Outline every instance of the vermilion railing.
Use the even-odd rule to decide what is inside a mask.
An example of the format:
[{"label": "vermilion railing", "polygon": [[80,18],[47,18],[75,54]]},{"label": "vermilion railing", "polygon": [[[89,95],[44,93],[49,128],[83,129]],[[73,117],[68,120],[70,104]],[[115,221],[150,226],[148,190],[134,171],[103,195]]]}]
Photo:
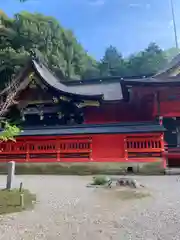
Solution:
[{"label": "vermilion railing", "polygon": [[163,134],[155,134],[151,136],[141,134],[137,135],[129,134],[103,134],[92,135],[64,136],[66,137],[61,136],[23,137],[18,138],[16,142],[4,142],[0,144],[0,162],[14,161],[19,162],[88,162],[92,161],[97,162],[124,162],[128,161],[141,162],[147,162],[156,161],[157,158],[163,158],[164,148]]},{"label": "vermilion railing", "polygon": [[126,145],[128,158],[139,157],[137,158],[152,157],[161,157],[163,152],[164,152],[164,144],[163,137],[161,136],[146,136],[146,138],[142,137],[127,137],[126,140]]},{"label": "vermilion railing", "polygon": [[41,162],[64,161],[77,161],[83,161],[88,160],[91,156],[91,138],[63,138],[59,139],[57,138],[51,139],[53,138],[45,139],[47,140],[39,139],[35,140],[35,139],[27,141],[17,140],[17,142],[5,142],[0,144],[1,149],[0,156],[0,161],[4,161],[13,159],[19,162],[23,162],[27,161],[34,162]]}]

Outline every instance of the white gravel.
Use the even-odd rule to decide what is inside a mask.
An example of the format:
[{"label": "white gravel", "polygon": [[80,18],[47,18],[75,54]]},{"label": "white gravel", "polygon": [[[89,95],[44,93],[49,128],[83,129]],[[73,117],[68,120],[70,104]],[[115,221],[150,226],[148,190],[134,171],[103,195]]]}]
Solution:
[{"label": "white gravel", "polygon": [[[171,240],[180,239],[180,181],[177,181],[177,176],[141,177],[134,177],[140,182],[147,186],[152,193],[152,197],[136,200],[122,201],[107,191],[103,192],[96,189],[86,188],[86,184],[90,181],[91,177],[57,176],[21,176],[16,178],[18,183],[23,179],[24,186],[37,194],[38,203],[36,205],[34,210],[0,217],[0,240],[31,240],[35,239],[40,240],[60,240],[58,239],[67,240],[134,240],[138,239],[149,240]],[[5,177],[0,175],[0,181],[1,185],[5,185]]]}]

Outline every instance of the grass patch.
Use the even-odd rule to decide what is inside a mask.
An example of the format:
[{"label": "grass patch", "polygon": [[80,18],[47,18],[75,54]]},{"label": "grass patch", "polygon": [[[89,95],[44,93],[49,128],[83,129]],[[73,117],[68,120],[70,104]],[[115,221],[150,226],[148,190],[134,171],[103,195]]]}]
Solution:
[{"label": "grass patch", "polygon": [[[126,165],[122,163],[95,163],[90,162],[88,163],[22,163],[16,163],[16,174],[32,174],[37,175],[35,174],[58,175],[104,175],[118,175],[123,173],[125,168],[127,167],[127,163]],[[0,174],[7,174],[7,168],[6,164],[0,164]]]},{"label": "grass patch", "polygon": [[[20,193],[18,189],[13,189],[15,190],[0,190],[0,214],[5,214],[9,213],[20,212],[27,209],[32,209],[34,204],[33,202],[36,201],[36,196],[33,194],[28,190],[24,190]],[[21,207],[20,204],[20,195],[23,194],[24,196],[24,207]]]},{"label": "grass patch", "polygon": [[140,174],[144,174],[149,175],[153,174],[154,175],[159,175],[159,174],[163,175],[164,173],[164,169],[162,167],[162,163],[160,162],[156,162],[152,163],[147,163],[143,165],[142,166],[140,170]]},{"label": "grass patch", "polygon": [[122,200],[127,200],[140,199],[152,196],[149,194],[151,193],[137,191],[133,190],[121,190],[116,192],[118,198]]}]

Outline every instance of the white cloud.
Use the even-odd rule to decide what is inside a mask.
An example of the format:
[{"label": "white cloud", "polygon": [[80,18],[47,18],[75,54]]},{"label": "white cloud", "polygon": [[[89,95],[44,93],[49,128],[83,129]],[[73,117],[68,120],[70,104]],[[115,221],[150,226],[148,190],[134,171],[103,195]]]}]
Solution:
[{"label": "white cloud", "polygon": [[173,26],[173,20],[170,20],[168,24],[168,28],[170,28],[170,30]]},{"label": "white cloud", "polygon": [[150,9],[151,7],[152,6],[148,3],[146,4],[134,3],[130,3],[129,6],[131,8],[144,8],[145,6],[146,9]]},{"label": "white cloud", "polygon": [[134,8],[138,8],[142,6],[141,4],[137,3],[131,3],[130,2],[129,7]]},{"label": "white cloud", "polygon": [[146,9],[150,9],[151,8],[151,4],[148,3],[145,5]]},{"label": "white cloud", "polygon": [[92,6],[101,6],[105,4],[105,0],[88,0],[88,4]]}]

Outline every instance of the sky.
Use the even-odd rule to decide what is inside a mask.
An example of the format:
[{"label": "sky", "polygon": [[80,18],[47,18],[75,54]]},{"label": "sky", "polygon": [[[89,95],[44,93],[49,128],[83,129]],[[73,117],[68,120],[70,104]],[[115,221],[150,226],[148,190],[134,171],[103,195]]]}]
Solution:
[{"label": "sky", "polygon": [[[60,22],[63,27],[71,29],[78,40],[89,54],[97,59],[102,58],[105,50],[109,45],[115,46],[125,56],[126,56],[144,49],[151,42],[155,42],[160,45],[160,47],[164,49],[172,47],[175,45],[173,29],[172,15],[170,5],[170,0],[30,0],[26,3],[19,3],[18,0],[0,0],[0,9],[4,11],[9,16],[22,11],[39,12],[46,15],[55,17]],[[177,32],[180,40],[180,18],[178,17],[180,14],[180,0],[173,0],[175,12],[177,28]]]}]

